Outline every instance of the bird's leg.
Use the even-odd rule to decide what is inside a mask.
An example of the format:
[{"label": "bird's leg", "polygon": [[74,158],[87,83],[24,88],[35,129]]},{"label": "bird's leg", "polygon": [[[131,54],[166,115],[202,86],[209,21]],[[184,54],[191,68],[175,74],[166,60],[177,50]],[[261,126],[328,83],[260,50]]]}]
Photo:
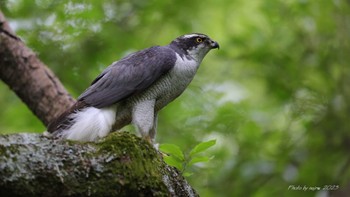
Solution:
[{"label": "bird's leg", "polygon": [[154,143],[155,133],[155,129],[154,122],[155,116],[156,116],[154,112],[155,100],[147,100],[136,104],[133,109],[132,120],[134,125],[136,126],[142,137],[150,143],[152,144]]},{"label": "bird's leg", "polygon": [[155,149],[158,150],[159,146],[159,144],[155,142],[156,135],[157,131],[158,120],[158,116],[157,112],[154,112],[153,125],[152,129],[150,131],[149,136],[152,143]]},{"label": "bird's leg", "polygon": [[158,115],[156,111],[154,114],[153,122],[153,126],[152,129],[151,129],[149,134],[150,138],[154,144],[155,142],[156,135],[157,131],[157,129]]}]

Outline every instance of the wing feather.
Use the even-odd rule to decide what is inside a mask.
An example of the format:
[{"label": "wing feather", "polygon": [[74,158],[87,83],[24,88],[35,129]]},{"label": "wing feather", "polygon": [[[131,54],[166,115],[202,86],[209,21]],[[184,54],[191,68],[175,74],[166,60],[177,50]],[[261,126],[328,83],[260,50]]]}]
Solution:
[{"label": "wing feather", "polygon": [[78,100],[83,101],[89,105],[99,108],[106,107],[125,99],[132,95],[138,94],[149,87],[163,75],[169,71],[175,64],[176,58],[175,52],[168,47],[155,46],[132,54],[114,63],[108,67],[94,80],[89,88],[79,96]]}]

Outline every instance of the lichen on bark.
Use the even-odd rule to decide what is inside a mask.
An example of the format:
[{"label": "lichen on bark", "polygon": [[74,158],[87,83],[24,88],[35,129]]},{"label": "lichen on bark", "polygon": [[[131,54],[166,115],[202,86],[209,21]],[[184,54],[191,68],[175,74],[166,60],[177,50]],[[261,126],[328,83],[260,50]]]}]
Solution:
[{"label": "lichen on bark", "polygon": [[96,143],[90,142],[85,143],[63,140],[56,140],[47,138],[39,134],[22,134],[0,135],[0,196],[197,196],[196,192],[192,189],[178,172],[173,168],[168,166],[164,163],[160,154],[149,143],[134,135],[124,132],[115,132]]}]

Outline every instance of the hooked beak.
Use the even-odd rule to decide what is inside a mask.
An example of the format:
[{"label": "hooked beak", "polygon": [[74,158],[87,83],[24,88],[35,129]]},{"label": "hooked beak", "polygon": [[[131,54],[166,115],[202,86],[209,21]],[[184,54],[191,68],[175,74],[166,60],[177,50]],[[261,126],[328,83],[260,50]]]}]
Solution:
[{"label": "hooked beak", "polygon": [[220,47],[218,43],[214,41],[210,41],[212,42],[210,44],[212,49],[216,49],[215,48],[219,49]]}]

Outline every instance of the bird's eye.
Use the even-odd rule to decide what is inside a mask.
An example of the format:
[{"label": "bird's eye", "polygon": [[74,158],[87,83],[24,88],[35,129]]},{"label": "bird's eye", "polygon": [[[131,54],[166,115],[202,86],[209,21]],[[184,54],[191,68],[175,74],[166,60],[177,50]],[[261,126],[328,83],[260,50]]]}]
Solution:
[{"label": "bird's eye", "polygon": [[201,38],[196,38],[196,42],[199,43],[203,42],[203,39]]}]

